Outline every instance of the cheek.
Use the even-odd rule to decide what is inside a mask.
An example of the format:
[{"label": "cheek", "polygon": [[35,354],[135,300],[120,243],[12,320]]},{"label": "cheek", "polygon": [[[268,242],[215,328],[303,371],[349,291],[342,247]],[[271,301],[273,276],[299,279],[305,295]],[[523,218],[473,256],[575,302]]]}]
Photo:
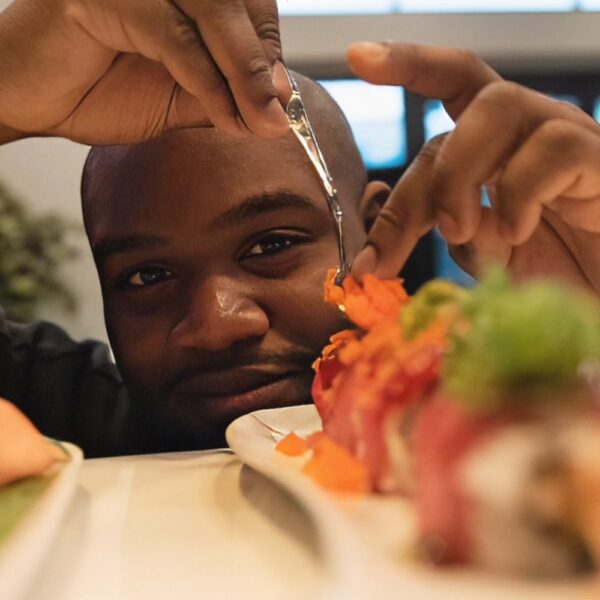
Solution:
[{"label": "cheek", "polygon": [[344,210],[344,219],[343,223],[344,229],[344,239],[348,255],[350,259],[353,259],[363,247],[367,239],[366,229],[362,219],[355,209],[347,210]]},{"label": "cheek", "polygon": [[114,316],[110,314],[108,307],[105,311],[105,318],[108,335],[120,372],[126,382],[139,384],[150,391],[155,391],[164,379],[166,375],[164,371],[166,366],[165,356],[169,356],[166,350],[169,331],[169,323],[156,316],[148,317],[116,311]]},{"label": "cheek", "polygon": [[312,272],[280,286],[278,293],[271,296],[271,326],[286,338],[311,350],[318,356],[332,334],[347,327],[343,314],[333,306],[326,304],[323,298],[323,290],[327,269],[332,265],[327,265]]}]

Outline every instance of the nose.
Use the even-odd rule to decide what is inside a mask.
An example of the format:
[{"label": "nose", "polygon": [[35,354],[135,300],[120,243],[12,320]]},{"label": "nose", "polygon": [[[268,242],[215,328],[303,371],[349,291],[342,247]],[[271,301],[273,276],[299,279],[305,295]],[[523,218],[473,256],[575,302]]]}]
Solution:
[{"label": "nose", "polygon": [[204,280],[191,290],[186,303],[182,319],[176,324],[171,333],[171,340],[176,346],[212,351],[223,350],[238,342],[254,338],[264,337],[269,330],[270,324],[267,314],[240,283],[230,278],[213,276]]}]

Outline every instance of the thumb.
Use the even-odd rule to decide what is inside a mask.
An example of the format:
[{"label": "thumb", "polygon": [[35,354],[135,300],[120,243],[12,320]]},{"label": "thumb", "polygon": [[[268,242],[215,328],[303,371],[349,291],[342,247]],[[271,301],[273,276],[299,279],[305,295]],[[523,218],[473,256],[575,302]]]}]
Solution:
[{"label": "thumb", "polygon": [[427,97],[442,100],[445,108],[455,121],[479,92],[490,83],[501,80],[500,76],[483,61],[471,52],[459,49],[397,42],[376,43],[370,42],[361,42],[349,46],[347,57],[350,68],[358,77],[375,84],[401,85],[410,91]]}]

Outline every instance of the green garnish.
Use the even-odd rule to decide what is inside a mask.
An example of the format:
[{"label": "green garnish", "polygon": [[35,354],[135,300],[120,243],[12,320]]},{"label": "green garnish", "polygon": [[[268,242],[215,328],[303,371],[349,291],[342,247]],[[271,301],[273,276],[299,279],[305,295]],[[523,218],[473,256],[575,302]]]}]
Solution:
[{"label": "green garnish", "polygon": [[460,303],[469,297],[468,291],[448,281],[437,279],[429,282],[422,286],[412,298],[409,304],[400,311],[400,321],[403,333],[407,341],[415,338],[417,334],[425,329],[446,310],[457,310]]},{"label": "green garnish", "polygon": [[511,285],[503,271],[493,270],[470,294],[462,306],[463,319],[457,319],[445,365],[444,379],[446,387],[451,394],[473,409],[486,410],[508,405],[517,405],[525,401],[563,397],[561,391],[580,384],[579,368],[587,361],[600,358],[600,308],[589,296],[556,282],[536,281],[521,285]]},{"label": "green garnish", "polygon": [[25,479],[12,483],[0,487],[0,545],[1,545],[48,487],[54,478],[50,476],[38,476]]}]

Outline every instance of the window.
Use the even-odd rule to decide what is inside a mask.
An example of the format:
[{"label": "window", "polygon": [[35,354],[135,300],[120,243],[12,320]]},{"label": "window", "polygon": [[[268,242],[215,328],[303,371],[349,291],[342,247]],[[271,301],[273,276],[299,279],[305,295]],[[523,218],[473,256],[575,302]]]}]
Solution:
[{"label": "window", "polygon": [[560,101],[569,103],[574,105],[580,108],[582,103],[580,98],[576,95],[570,94],[548,94],[553,98]]},{"label": "window", "polygon": [[[437,231],[434,234],[434,247],[436,270],[436,277],[446,279],[467,287],[473,285],[473,279],[456,264],[449,254],[446,242]],[[454,123],[445,110],[440,100],[425,100],[423,107],[424,129],[425,139],[428,140],[437,135],[450,131],[455,127]],[[489,199],[485,190],[482,190],[482,203],[489,206]]]},{"label": "window", "polygon": [[383,14],[395,12],[395,7],[397,4],[397,0],[278,0],[279,11],[281,15],[317,15],[350,14]]},{"label": "window", "polygon": [[407,162],[407,149],[404,94],[403,90],[397,87],[385,86],[375,86],[356,80],[322,80],[320,82],[338,103],[348,119],[366,167],[370,169],[383,169],[400,167]]},{"label": "window", "polygon": [[600,0],[278,0],[281,15],[315,15],[417,13],[428,13],[432,12],[443,13],[472,12],[480,13],[509,12],[566,12],[578,10],[600,11]]},{"label": "window", "polygon": [[576,0],[570,0],[398,0],[403,12],[522,12],[543,12],[570,11],[576,9]]},{"label": "window", "polygon": [[441,101],[437,100],[426,100],[424,104],[424,132],[426,141],[437,135],[444,133],[453,129],[455,124],[446,112]]}]

